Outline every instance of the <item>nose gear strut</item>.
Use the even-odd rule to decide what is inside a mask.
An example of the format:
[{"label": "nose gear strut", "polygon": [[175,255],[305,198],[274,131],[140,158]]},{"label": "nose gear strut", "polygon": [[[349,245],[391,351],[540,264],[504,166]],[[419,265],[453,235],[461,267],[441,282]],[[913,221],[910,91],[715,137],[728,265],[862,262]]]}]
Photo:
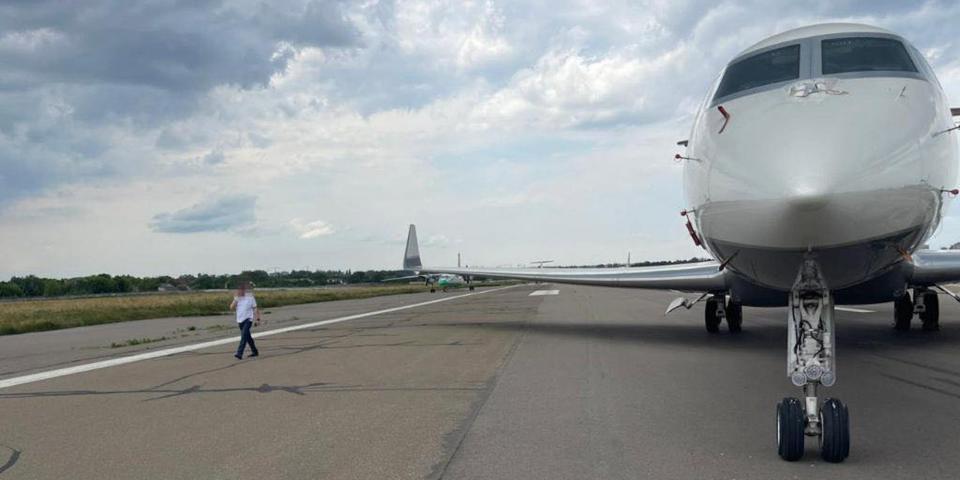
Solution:
[{"label": "nose gear strut", "polygon": [[787,397],[778,406],[778,449],[781,457],[791,462],[803,457],[804,436],[819,436],[822,457],[828,462],[842,462],[849,454],[849,424],[847,408],[840,400],[827,398],[821,406],[818,393],[818,386],[832,386],[836,380],[836,367],[834,333],[834,306],[832,296],[823,279],[816,260],[811,256],[805,259],[789,296],[787,374],[793,384],[804,389],[804,401]]}]

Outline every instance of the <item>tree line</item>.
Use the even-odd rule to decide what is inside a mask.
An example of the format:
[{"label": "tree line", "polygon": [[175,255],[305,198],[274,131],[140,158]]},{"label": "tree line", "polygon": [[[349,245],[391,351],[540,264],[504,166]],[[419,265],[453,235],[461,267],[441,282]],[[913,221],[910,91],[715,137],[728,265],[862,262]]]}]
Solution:
[{"label": "tree line", "polygon": [[379,282],[388,278],[403,276],[403,272],[395,270],[342,271],[338,270],[314,271],[300,270],[269,273],[263,270],[254,270],[233,274],[216,275],[206,274],[146,277],[101,274],[65,279],[45,278],[32,275],[11,278],[8,282],[0,282],[0,298],[44,297],[151,292],[163,290],[199,290],[236,288],[241,281],[248,281],[261,288],[294,287],[309,287],[329,285]]},{"label": "tree line", "polygon": [[[201,273],[194,275],[143,277],[101,274],[65,279],[44,278],[31,275],[11,278],[8,282],[0,282],[0,298],[46,297],[153,292],[162,290],[177,291],[223,289],[236,288],[241,281],[250,281],[258,288],[310,287],[343,284],[373,283],[410,274],[400,270],[369,270],[365,271],[337,270],[298,270],[268,273],[264,270],[252,270],[234,274],[213,275]],[[630,267],[665,265],[696,262],[706,260],[694,257],[686,260],[631,262]],[[580,268],[584,267],[603,268],[622,267],[626,265],[614,263],[576,267],[560,266],[550,268]]]}]

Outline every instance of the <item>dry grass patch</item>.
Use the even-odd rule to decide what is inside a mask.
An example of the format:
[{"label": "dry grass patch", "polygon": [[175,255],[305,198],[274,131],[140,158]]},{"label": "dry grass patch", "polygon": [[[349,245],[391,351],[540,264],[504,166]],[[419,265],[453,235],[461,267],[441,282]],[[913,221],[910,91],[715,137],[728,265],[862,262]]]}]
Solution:
[{"label": "dry grass patch", "polygon": [[[187,293],[153,294],[84,298],[32,300],[26,301],[0,302],[0,335],[5,335],[126,321],[157,318],[227,314],[233,292],[191,292]],[[426,287],[418,285],[396,285],[392,286],[370,286],[329,288],[274,290],[262,290],[255,292],[259,306],[263,308],[338,300],[365,298],[378,296],[424,292]]]}]

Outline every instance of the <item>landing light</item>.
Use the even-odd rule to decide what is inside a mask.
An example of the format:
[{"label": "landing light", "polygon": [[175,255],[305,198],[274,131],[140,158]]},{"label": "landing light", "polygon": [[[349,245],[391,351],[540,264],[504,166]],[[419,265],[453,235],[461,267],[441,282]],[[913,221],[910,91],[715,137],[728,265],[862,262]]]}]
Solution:
[{"label": "landing light", "polygon": [[820,379],[824,372],[824,369],[818,364],[813,364],[805,367],[804,372],[805,375],[809,381],[816,381]]}]

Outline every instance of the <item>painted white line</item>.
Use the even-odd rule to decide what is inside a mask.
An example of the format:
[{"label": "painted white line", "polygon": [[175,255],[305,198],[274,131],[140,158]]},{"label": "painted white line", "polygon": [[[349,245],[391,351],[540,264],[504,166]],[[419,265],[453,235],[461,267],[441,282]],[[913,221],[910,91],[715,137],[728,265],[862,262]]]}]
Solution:
[{"label": "painted white line", "polygon": [[848,312],[859,313],[875,313],[875,311],[873,310],[863,309],[848,307],[835,307],[835,310]]},{"label": "painted white line", "polygon": [[[240,337],[236,336],[194,344],[153,351],[107,360],[101,361],[0,380],[0,389],[81,373],[106,368],[162,357],[238,342]],[[518,286],[513,285],[493,289],[437,299],[429,301],[320,321],[255,333],[251,336],[259,338],[343,322],[450,301],[467,297],[500,291]]]},{"label": "painted white line", "polygon": [[559,294],[559,290],[538,290],[529,294],[529,296],[540,296],[553,295],[557,295]]}]

